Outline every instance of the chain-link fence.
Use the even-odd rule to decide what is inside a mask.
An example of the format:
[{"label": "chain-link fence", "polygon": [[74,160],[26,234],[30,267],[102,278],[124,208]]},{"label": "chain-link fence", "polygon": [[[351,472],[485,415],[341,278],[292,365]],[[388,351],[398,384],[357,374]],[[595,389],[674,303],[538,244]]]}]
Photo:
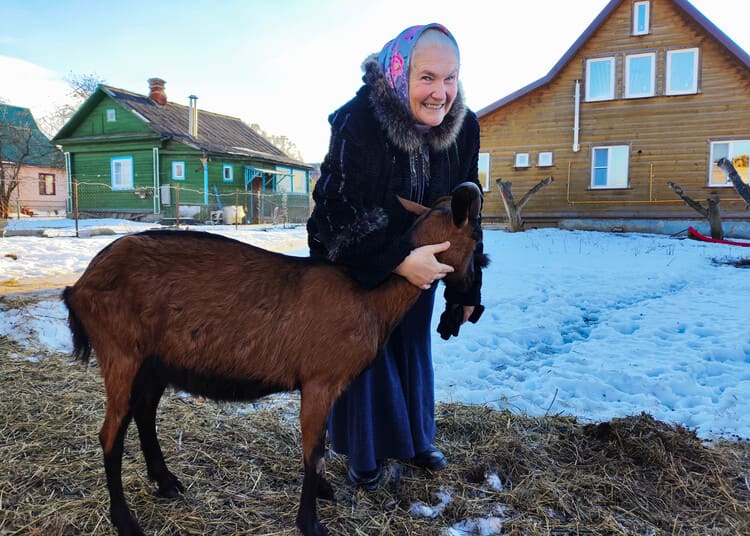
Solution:
[{"label": "chain-link fence", "polygon": [[211,191],[183,187],[179,185],[164,184],[157,191],[152,187],[140,187],[124,190],[113,189],[110,183],[74,180],[70,207],[71,213],[84,217],[103,215],[123,217],[134,219],[171,220],[218,224],[269,223],[305,223],[309,217],[311,205],[310,195],[306,193],[229,190],[220,191],[217,186]]}]

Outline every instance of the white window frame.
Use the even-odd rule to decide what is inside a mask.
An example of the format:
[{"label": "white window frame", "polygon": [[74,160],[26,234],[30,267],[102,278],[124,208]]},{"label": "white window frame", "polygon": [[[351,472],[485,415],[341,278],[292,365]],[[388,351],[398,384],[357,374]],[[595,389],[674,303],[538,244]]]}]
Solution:
[{"label": "white window frame", "polygon": [[222,178],[224,182],[233,182],[233,173],[234,169],[232,165],[230,164],[223,164],[222,169]]},{"label": "white window frame", "polygon": [[553,151],[539,151],[537,158],[537,167],[552,167],[554,164],[554,156]]},{"label": "white window frame", "polygon": [[[592,148],[590,187],[592,189],[624,189],[628,188],[629,180],[629,169],[630,147],[627,145],[609,145],[607,146],[597,146]],[[607,150],[606,183],[603,185],[595,184],[595,170],[602,168],[596,166],[596,157],[597,151]],[[614,169],[612,167],[613,158],[612,157],[613,153],[622,150],[626,151],[625,167],[624,172],[624,183],[616,182],[617,178],[613,176]]]},{"label": "white window frame", "polygon": [[185,161],[172,161],[172,180],[185,180]]},{"label": "white window frame", "polygon": [[107,109],[106,110],[106,121],[109,122],[116,122],[116,110],[113,108],[109,108]]},{"label": "white window frame", "polygon": [[491,190],[490,179],[490,166],[491,158],[490,153],[484,152],[480,152],[478,159],[478,179],[481,185],[482,185],[483,191],[487,192]]},{"label": "white window frame", "polygon": [[[638,1],[633,3],[633,16],[632,35],[646,35],[650,33],[650,1]],[[640,30],[641,14],[643,14],[642,20],[643,24],[643,28]]]},{"label": "white window frame", "polygon": [[112,190],[132,190],[134,186],[133,156],[127,156],[125,157],[111,157],[111,184]]},{"label": "white window frame", "polygon": [[[586,102],[592,102],[614,100],[615,96],[615,84],[616,58],[613,56],[606,57],[590,58],[586,60],[586,69],[585,98]],[[605,95],[592,96],[591,83],[593,79],[591,72],[591,65],[608,62],[610,66],[609,87],[609,92]]]},{"label": "white window frame", "polygon": [[[666,53],[665,91],[665,95],[683,95],[694,94],[698,92],[699,65],[700,59],[700,52],[698,48],[692,48],[669,50]],[[692,69],[693,82],[690,88],[684,89],[672,89],[672,60],[675,55],[680,54],[688,53],[690,52],[694,53]]]},{"label": "white window frame", "polygon": [[[747,166],[738,165],[734,160],[739,156],[749,156],[742,151],[739,155],[737,149],[733,148],[741,143],[750,145],[750,139],[740,139],[736,140],[727,140],[711,142],[710,149],[710,156],[708,178],[708,187],[733,187],[731,182],[723,171],[716,164],[717,160],[723,155],[732,160],[736,170],[746,184],[750,178],[750,172]],[[718,145],[727,145],[726,151],[722,151],[722,155],[717,155],[716,150]]]},{"label": "white window frame", "polygon": [[[655,88],[656,70],[655,66],[656,62],[656,54],[653,52],[646,52],[637,54],[627,55],[625,59],[625,98],[636,98],[651,97],[655,95]],[[641,58],[650,58],[649,87],[645,92],[635,92],[631,86],[631,77],[632,61]]]},{"label": "white window frame", "polygon": [[516,152],[514,155],[514,168],[529,168],[531,164],[529,163],[531,162],[530,153],[525,151],[520,152]]}]

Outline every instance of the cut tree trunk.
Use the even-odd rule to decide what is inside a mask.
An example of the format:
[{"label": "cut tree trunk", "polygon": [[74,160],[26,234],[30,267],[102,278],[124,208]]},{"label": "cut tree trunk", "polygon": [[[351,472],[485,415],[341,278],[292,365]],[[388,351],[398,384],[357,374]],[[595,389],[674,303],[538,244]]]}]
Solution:
[{"label": "cut tree trunk", "polygon": [[747,205],[746,209],[750,208],[750,186],[744,182],[737,172],[732,163],[729,159],[723,157],[716,162],[719,168],[723,170],[731,182],[737,192],[745,201]]},{"label": "cut tree trunk", "polygon": [[719,206],[720,200],[718,196],[714,195],[707,200],[708,208],[705,207],[685,194],[682,188],[676,184],[670,181],[667,185],[683,200],[687,206],[691,207],[708,220],[710,228],[711,237],[714,239],[723,239],[723,231]]},{"label": "cut tree trunk", "polygon": [[549,176],[542,180],[529,190],[523,197],[519,203],[516,203],[511,190],[512,184],[510,181],[505,181],[499,178],[496,181],[498,185],[508,219],[510,232],[517,232],[523,230],[523,220],[521,215],[522,209],[527,203],[539,190],[553,181],[553,177]]}]

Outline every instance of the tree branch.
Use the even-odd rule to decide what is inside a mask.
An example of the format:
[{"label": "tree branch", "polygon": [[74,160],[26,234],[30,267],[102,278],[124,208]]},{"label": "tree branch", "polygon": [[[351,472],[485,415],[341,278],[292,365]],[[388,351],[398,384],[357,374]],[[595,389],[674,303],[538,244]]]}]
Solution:
[{"label": "tree branch", "polygon": [[716,165],[723,170],[733,185],[738,194],[744,199],[747,205],[746,209],[750,208],[750,186],[744,182],[737,172],[732,163],[729,159],[723,157],[716,162]]},{"label": "tree branch", "polygon": [[676,184],[669,180],[668,186],[675,191],[676,194],[684,201],[686,205],[692,208],[698,212],[703,216],[707,218],[708,216],[708,210],[699,203],[688,196],[684,193],[683,189]]},{"label": "tree branch", "polygon": [[535,193],[545,186],[553,182],[553,176],[549,176],[542,180],[527,192],[521,200],[518,205],[518,210],[522,209]]}]

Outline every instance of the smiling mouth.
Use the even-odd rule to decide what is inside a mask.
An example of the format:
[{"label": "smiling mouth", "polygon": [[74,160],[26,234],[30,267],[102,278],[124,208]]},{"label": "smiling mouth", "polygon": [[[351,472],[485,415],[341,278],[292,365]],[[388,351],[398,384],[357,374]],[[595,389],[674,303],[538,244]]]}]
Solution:
[{"label": "smiling mouth", "polygon": [[435,104],[425,103],[422,105],[429,109],[434,110],[439,110],[443,108],[444,106],[444,104],[443,103],[439,104]]}]

